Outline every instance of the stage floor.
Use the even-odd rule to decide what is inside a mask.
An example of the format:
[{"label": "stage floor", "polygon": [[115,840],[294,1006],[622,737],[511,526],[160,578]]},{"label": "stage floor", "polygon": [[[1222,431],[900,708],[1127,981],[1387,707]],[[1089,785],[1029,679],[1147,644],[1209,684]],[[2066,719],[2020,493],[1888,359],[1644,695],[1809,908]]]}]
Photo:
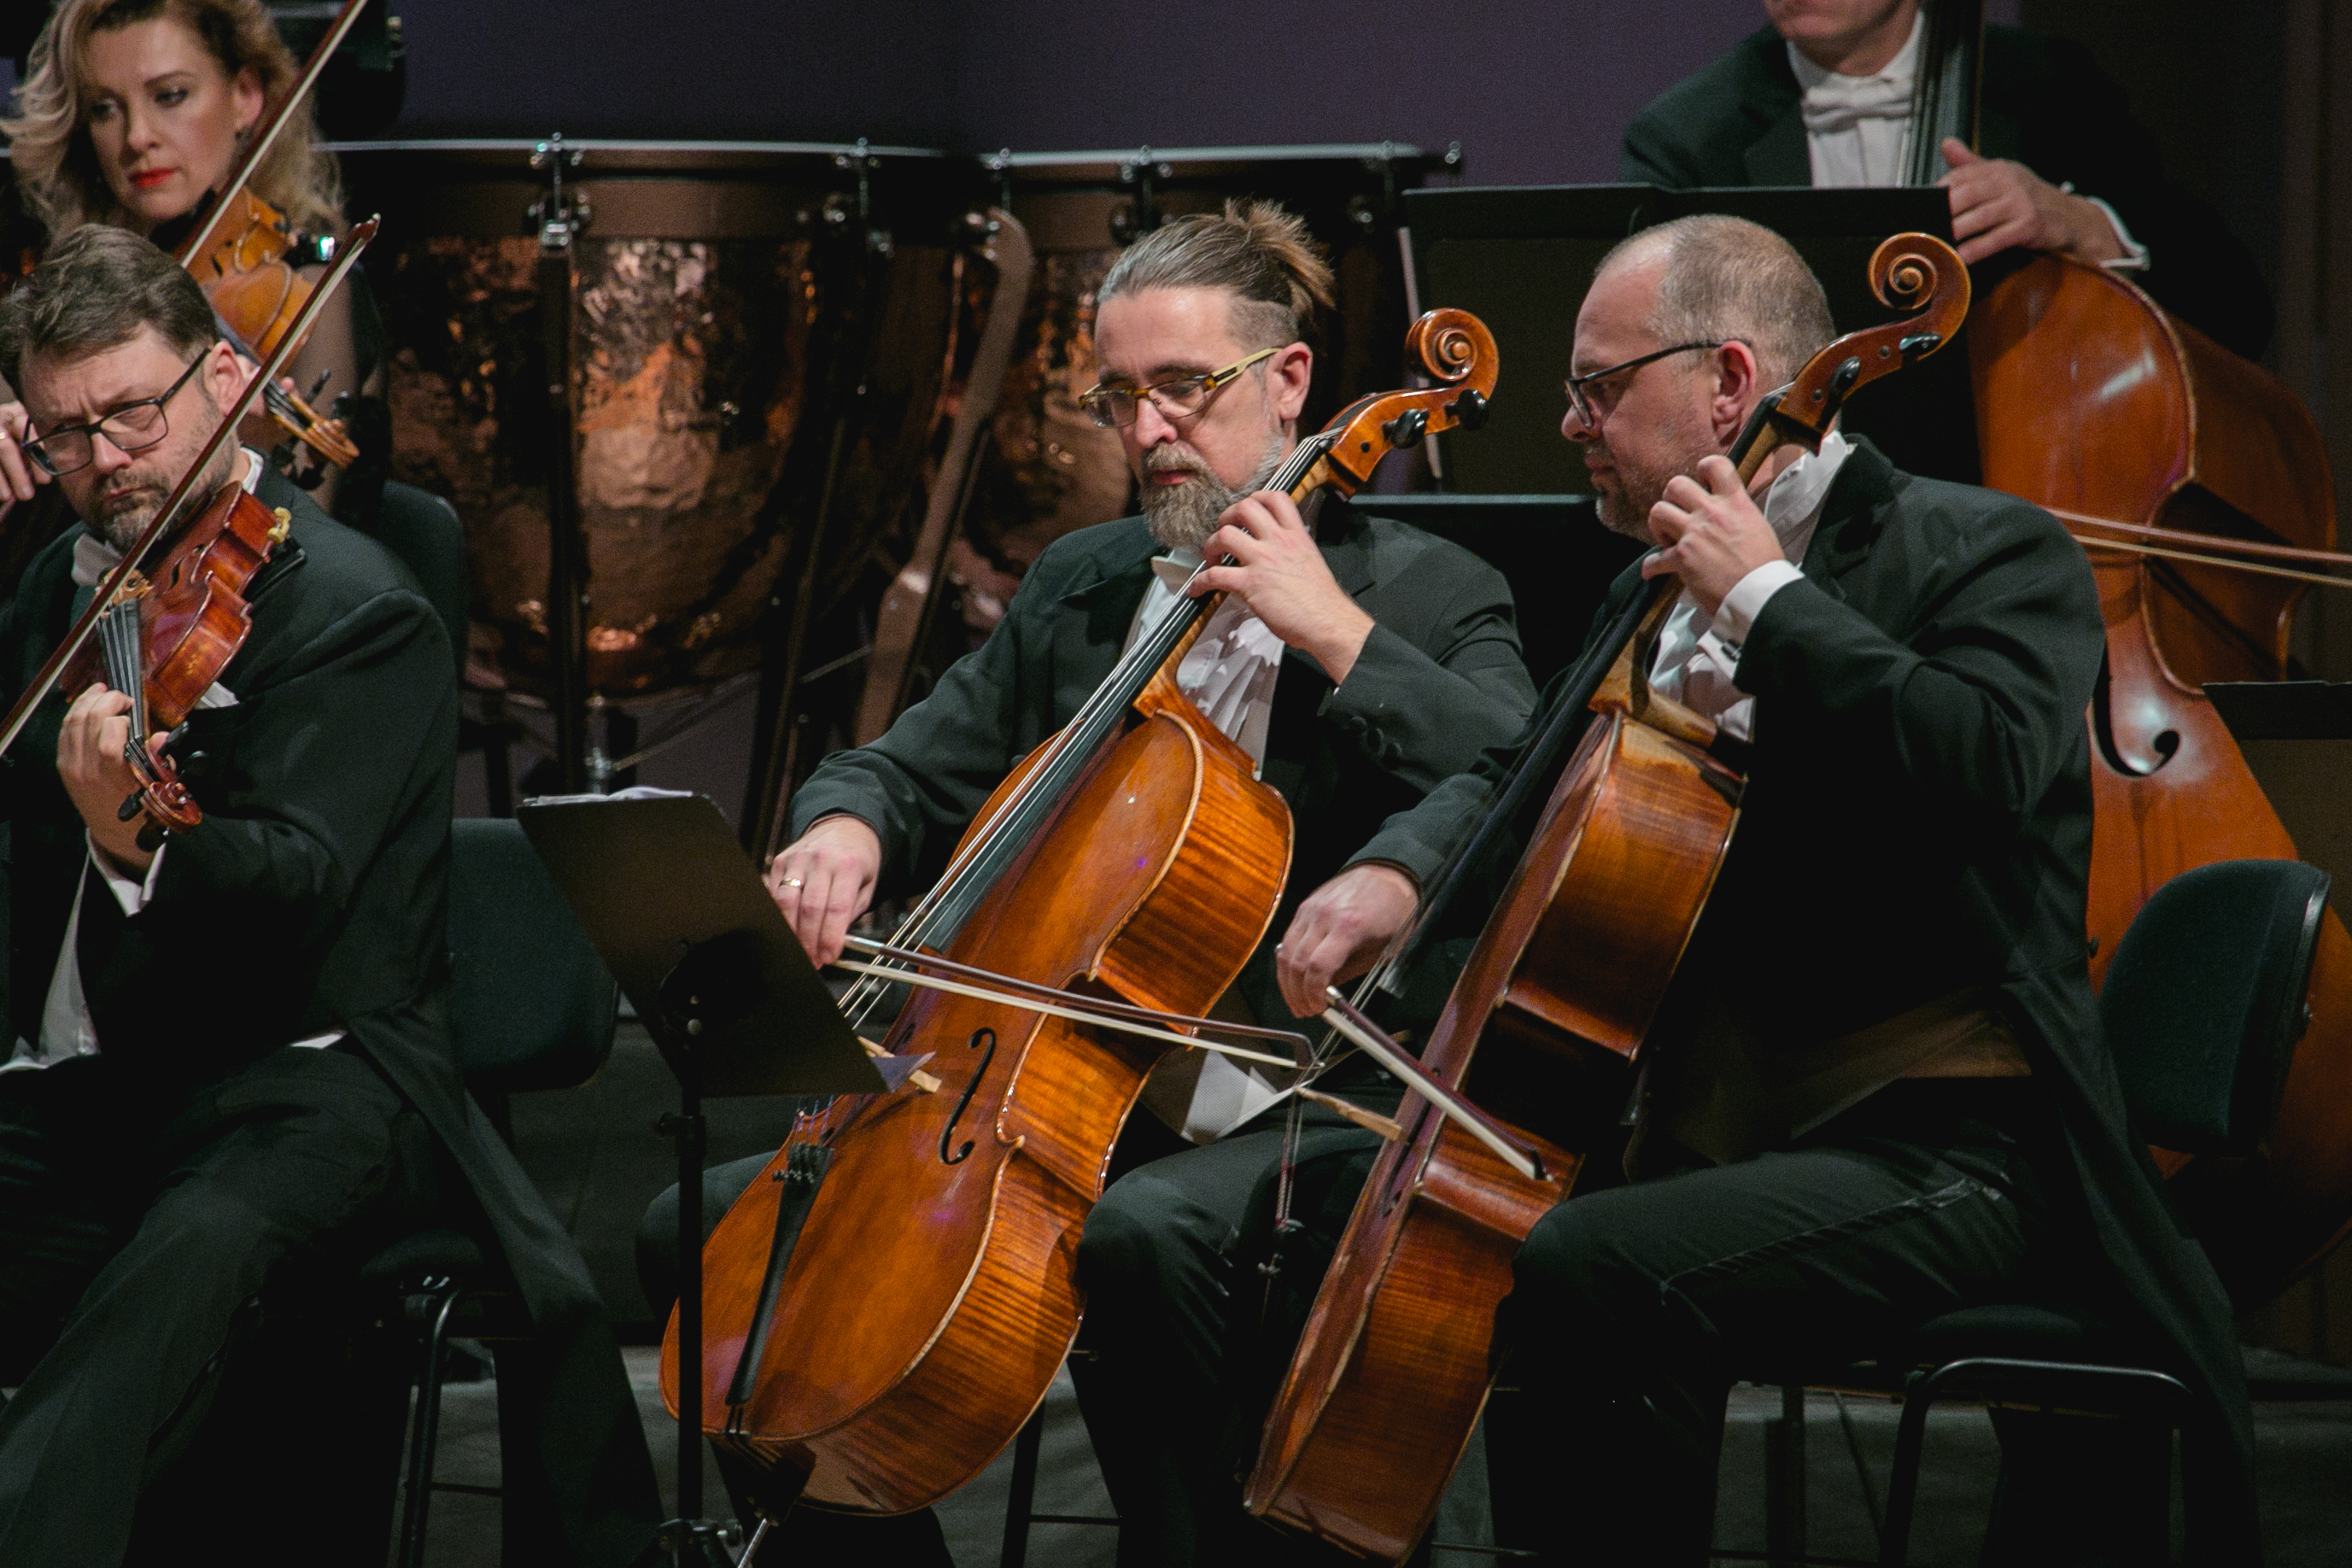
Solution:
[{"label": "stage floor", "polygon": [[[2266,1561],[2274,1568],[2335,1568],[2352,1560],[2352,1403],[2262,1403],[2256,1409]],[[1996,1449],[1990,1424],[1979,1409],[1945,1405],[1931,1415],[1912,1561],[1923,1568],[1975,1568],[1995,1469]],[[1807,1410],[1808,1522],[1811,1554],[1871,1559],[1876,1547],[1853,1460],[1832,1396],[1814,1394]],[[1765,1551],[1764,1426],[1781,1408],[1778,1390],[1740,1387],[1731,1397],[1722,1465],[1716,1542],[1718,1549],[1753,1553]],[[1065,1373],[1048,1396],[1035,1509],[1065,1515],[1108,1515],[1109,1507]],[[997,1568],[1011,1468],[1009,1453],[939,1510],[956,1568]],[[445,1388],[442,1479],[496,1484],[495,1385],[488,1380]],[[499,1568],[496,1500],[444,1493],[433,1505],[426,1561],[433,1568]],[[1037,1525],[1031,1535],[1028,1561],[1044,1568],[1112,1568],[1115,1532],[1100,1526]],[[1439,1542],[1490,1545],[1482,1449],[1475,1443],[1440,1517]],[[1874,1496],[1883,1500],[1898,1412],[1887,1402],[1848,1398],[1846,1406]],[[667,1498],[674,1486],[675,1431],[659,1404],[652,1347],[625,1352]],[[1434,1552],[1432,1568],[1468,1568],[1502,1560],[1488,1552]],[[728,1518],[728,1500],[713,1478],[703,1504],[709,1518]]]}]

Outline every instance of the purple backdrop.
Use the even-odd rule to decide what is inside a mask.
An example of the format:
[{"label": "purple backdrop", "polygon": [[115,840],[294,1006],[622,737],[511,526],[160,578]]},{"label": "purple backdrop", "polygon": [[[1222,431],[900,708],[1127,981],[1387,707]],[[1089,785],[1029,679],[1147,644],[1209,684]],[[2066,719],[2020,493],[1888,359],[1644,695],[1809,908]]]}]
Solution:
[{"label": "purple backdrop", "polygon": [[[608,0],[391,0],[404,18],[412,74],[400,135],[545,134],[888,141],[983,151],[1398,140],[1436,148],[1461,140],[1476,184],[1609,181],[1622,125],[1647,100],[1763,22],[1759,0],[1680,0],[1674,4],[1568,6],[1552,0],[1448,0],[1346,7],[1344,26],[1328,30],[1333,6],[1223,0],[1158,8],[1061,0],[887,0],[870,5],[747,5],[687,0],[655,6]],[[1995,0],[1994,16],[2013,18],[2018,0]]]}]

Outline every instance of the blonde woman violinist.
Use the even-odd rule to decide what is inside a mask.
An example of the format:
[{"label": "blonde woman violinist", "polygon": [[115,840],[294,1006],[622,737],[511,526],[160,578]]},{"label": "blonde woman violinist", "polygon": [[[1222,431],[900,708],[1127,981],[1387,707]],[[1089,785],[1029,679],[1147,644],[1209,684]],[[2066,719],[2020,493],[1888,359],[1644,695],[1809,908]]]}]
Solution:
[{"label": "blonde woman violinist", "polygon": [[[5,130],[23,204],[54,240],[89,222],[122,226],[172,249],[206,216],[257,129],[293,86],[300,71],[261,0],[62,0],[34,44]],[[380,403],[382,336],[372,297],[355,276],[294,361],[289,384],[305,393],[319,385],[320,405],[348,393],[344,414],[363,454],[348,470],[324,469],[317,499],[347,521],[370,524],[383,480],[389,425]],[[310,105],[303,104],[252,178],[251,193],[278,211],[304,240],[287,258],[313,279],[324,269],[316,237],[336,235],[343,226],[339,174],[332,155],[314,148]],[[48,478],[22,451],[26,413],[13,395],[0,409],[0,483],[8,500],[27,500]],[[265,450],[284,441],[283,430],[257,413],[247,422],[247,443]]]}]

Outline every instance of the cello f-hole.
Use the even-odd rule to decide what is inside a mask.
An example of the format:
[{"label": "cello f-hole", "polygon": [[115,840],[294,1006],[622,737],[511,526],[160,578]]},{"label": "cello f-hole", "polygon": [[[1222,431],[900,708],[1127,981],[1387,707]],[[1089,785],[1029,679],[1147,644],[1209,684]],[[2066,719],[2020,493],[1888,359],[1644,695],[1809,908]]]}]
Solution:
[{"label": "cello f-hole", "polygon": [[997,1037],[992,1029],[984,1027],[974,1032],[967,1042],[968,1048],[984,1047],[982,1057],[965,1088],[949,1121],[942,1130],[939,1148],[939,1157],[943,1164],[955,1165],[971,1155],[975,1142],[968,1139],[950,1153],[950,1144],[954,1131],[991,1065],[997,1045]]}]

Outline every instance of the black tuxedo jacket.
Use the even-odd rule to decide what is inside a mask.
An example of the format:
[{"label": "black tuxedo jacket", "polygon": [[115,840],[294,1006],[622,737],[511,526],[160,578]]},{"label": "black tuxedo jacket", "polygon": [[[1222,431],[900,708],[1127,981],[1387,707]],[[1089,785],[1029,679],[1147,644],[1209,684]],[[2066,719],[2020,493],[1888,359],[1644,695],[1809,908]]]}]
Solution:
[{"label": "black tuxedo jacket", "polygon": [[[2078,193],[2107,201],[2150,254],[2150,267],[2135,277],[2161,304],[2242,356],[2259,358],[2273,326],[2271,300],[2252,257],[2209,206],[2162,179],[2153,141],[2133,118],[2121,89],[2078,44],[2016,28],[1989,25],[1985,31],[1980,100],[1980,149],[1987,156],[2019,161],[2053,184],[2071,182]],[[1653,101],[1627,129],[1621,155],[1621,178],[1673,187],[1809,185],[1811,171],[1798,84],[1780,37],[1768,26]]]},{"label": "black tuxedo jacket", "polygon": [[[1344,684],[1336,688],[1311,657],[1287,650],[1276,685],[1262,777],[1282,793],[1293,814],[1295,841],[1289,880],[1264,947],[1270,951],[1299,900],[1328,879],[1384,819],[1517,731],[1534,703],[1534,688],[1521,659],[1510,590],[1500,574],[1468,552],[1412,527],[1327,502],[1317,521],[1321,549],[1336,580],[1378,623]],[[1139,517],[1076,531],[1041,555],[983,647],[952,666],[934,690],[871,746],[828,756],[794,797],[790,818],[796,837],[822,816],[845,812],[874,826],[884,845],[883,891],[924,885],[938,875],[965,826],[1016,761],[1064,725],[1117,664],[1162,549]],[[1241,982],[1253,1008],[1268,1020],[1286,1020],[1263,950]]]},{"label": "black tuxedo jacket", "polygon": [[[256,497],[292,514],[291,535],[247,587],[253,630],[220,678],[236,704],[194,712],[174,749],[205,819],[168,842],[152,900],[130,919],[94,877],[82,903],[81,972],[101,1054],[122,1062],[138,1091],[167,1099],[220,1080],[288,1043],[341,1028],[421,1113],[451,1152],[488,1215],[555,1367],[541,1402],[545,1453],[562,1457],[549,1479],[585,1561],[627,1561],[658,1520],[650,1464],[618,1364],[599,1365],[585,1333],[604,1334],[602,1306],[576,1249],[464,1086],[446,1018],[447,879],[457,706],[446,632],[406,569],[382,545],[329,519],[302,490],[268,470]],[[35,1038],[74,897],[89,866],[84,826],[55,770],[56,743],[68,700],[58,692],[43,703],[8,758],[7,1007],[16,1035]],[[36,557],[0,622],[0,683],[20,691],[90,596],[69,575],[79,523]]]},{"label": "black tuxedo jacket", "polygon": [[[2093,817],[2086,711],[2103,662],[2104,628],[2092,574],[2079,547],[2047,512],[2002,493],[1906,475],[1861,439],[1825,498],[1823,514],[1795,581],[1770,596],[1743,647],[1736,683],[1757,700],[1741,821],[1675,984],[1706,985],[1758,1039],[1805,1044],[1838,1037],[1965,987],[1991,989],[2061,1110],[2103,1268],[2079,1281],[2200,1377],[2240,1442],[2234,1490],[2198,1499],[2198,1532],[2209,1543],[2252,1541],[2251,1429],[2230,1306],[2201,1250],[2177,1227],[2127,1119],[2087,977],[2085,916]],[[1403,865],[1426,885],[1482,817],[1523,738],[1389,823],[1360,856]],[[1595,629],[1643,590],[1635,566],[1615,583]],[[1525,844],[1540,796],[1516,839]]]}]

